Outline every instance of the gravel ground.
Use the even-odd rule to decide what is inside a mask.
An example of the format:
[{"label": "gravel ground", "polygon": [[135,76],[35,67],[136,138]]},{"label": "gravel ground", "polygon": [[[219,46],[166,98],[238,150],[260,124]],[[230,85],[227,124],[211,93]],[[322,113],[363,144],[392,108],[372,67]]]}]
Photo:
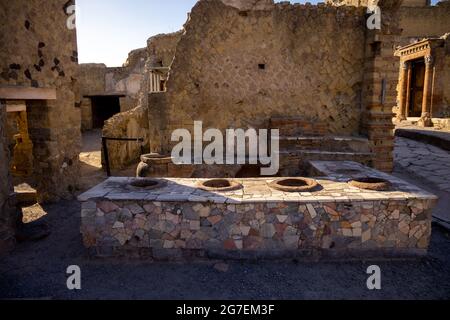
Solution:
[{"label": "gravel ground", "polygon": [[[410,260],[340,261],[305,262],[287,261],[262,261],[258,262],[226,261],[229,271],[223,272],[214,269],[214,263],[187,263],[183,264],[134,261],[90,259],[86,256],[79,232],[79,204],[75,201],[65,201],[42,207],[48,214],[40,219],[50,225],[53,233],[45,240],[20,244],[12,254],[0,260],[0,298],[7,299],[186,299],[450,299],[450,232],[434,223],[431,245],[428,256],[420,259]],[[66,286],[66,270],[69,265],[79,265],[82,271],[82,291],[69,291]],[[371,291],[366,288],[366,268],[373,264],[379,265],[382,272],[382,290]],[[442,197],[435,212],[449,211],[450,198],[446,192],[440,192],[429,185],[424,185],[408,173],[396,172],[398,176],[419,184],[430,191],[434,191]]]}]

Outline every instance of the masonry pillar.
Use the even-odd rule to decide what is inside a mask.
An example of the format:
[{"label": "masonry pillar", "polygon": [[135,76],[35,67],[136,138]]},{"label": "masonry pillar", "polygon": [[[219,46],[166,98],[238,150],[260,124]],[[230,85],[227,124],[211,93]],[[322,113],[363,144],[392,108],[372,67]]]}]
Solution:
[{"label": "masonry pillar", "polygon": [[423,93],[422,114],[419,123],[421,126],[428,127],[432,127],[431,102],[432,83],[433,63],[433,56],[429,55],[425,57],[425,65],[424,88]]},{"label": "masonry pillar", "polygon": [[15,197],[13,190],[12,182],[9,170],[9,165],[10,157],[7,145],[6,121],[6,104],[0,101],[0,256],[10,251],[15,246],[15,232],[17,219],[17,215],[15,209]]}]

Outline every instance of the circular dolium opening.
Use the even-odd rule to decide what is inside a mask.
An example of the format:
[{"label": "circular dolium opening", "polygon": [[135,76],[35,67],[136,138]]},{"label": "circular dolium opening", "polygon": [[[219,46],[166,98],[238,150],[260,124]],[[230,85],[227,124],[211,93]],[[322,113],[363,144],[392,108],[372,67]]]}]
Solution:
[{"label": "circular dolium opening", "polygon": [[357,178],[350,181],[350,185],[363,189],[379,191],[385,191],[389,189],[391,185],[392,184],[388,181],[380,178],[372,177],[360,177],[362,178]]},{"label": "circular dolium opening", "polygon": [[164,186],[164,183],[158,180],[150,179],[139,179],[137,180],[133,180],[130,184],[131,186],[139,188],[152,189],[159,188]]},{"label": "circular dolium opening", "polygon": [[283,178],[281,179],[277,179],[270,183],[270,187],[274,189],[286,192],[304,192],[311,191],[320,185],[314,180],[306,178]]},{"label": "circular dolium opening", "polygon": [[204,182],[204,184],[203,185],[210,188],[226,188],[231,186],[231,182],[229,180],[223,179],[218,179],[216,180],[211,180]]},{"label": "circular dolium opening", "polygon": [[198,187],[206,191],[231,191],[236,190],[242,188],[241,184],[231,180],[225,179],[212,179],[210,180],[205,181],[198,183]]}]

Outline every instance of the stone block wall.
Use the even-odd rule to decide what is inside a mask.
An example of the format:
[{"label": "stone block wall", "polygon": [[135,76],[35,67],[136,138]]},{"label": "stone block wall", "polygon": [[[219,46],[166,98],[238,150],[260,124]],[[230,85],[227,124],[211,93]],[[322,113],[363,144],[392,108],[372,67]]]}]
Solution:
[{"label": "stone block wall", "polygon": [[12,194],[13,194],[13,189],[9,169],[10,154],[7,145],[6,120],[6,105],[0,103],[0,182],[0,256],[13,248],[15,242],[14,233],[16,221],[17,217],[16,218]]},{"label": "stone block wall", "polygon": [[73,2],[65,0],[51,0],[43,2],[38,0],[23,0],[11,1],[1,0],[0,5],[0,18],[2,25],[0,32],[0,41],[2,45],[0,52],[0,86],[17,86],[51,88],[56,89],[57,100],[28,102],[28,116],[29,128],[34,147],[34,180],[41,199],[57,199],[61,197],[71,197],[76,185],[79,172],[79,154],[81,146],[80,123],[80,114],[77,83],[76,79],[77,57],[76,31],[67,28],[68,15],[66,9]]},{"label": "stone block wall", "polygon": [[383,1],[381,8],[381,30],[367,30],[365,44],[366,47],[365,52],[366,59],[364,69],[365,69],[363,90],[362,95],[363,99],[362,101],[363,115],[361,123],[361,131],[368,135],[374,157],[372,162],[373,168],[390,173],[393,169],[394,125],[392,119],[394,115],[393,110],[397,103],[397,87],[399,64],[398,58],[394,57],[394,52],[401,35],[401,31],[398,20],[398,1]]},{"label": "stone block wall", "polygon": [[399,26],[402,30],[402,38],[397,45],[402,46],[410,43],[411,39],[418,39],[420,40],[424,38],[435,37],[439,37],[450,31],[450,21],[449,17],[450,13],[450,1],[445,1],[443,2],[439,2],[436,6],[420,7],[401,7],[398,12]]},{"label": "stone block wall", "polygon": [[145,142],[141,143],[136,142],[108,141],[108,152],[110,165],[111,169],[122,169],[127,166],[134,163],[137,167],[141,153],[141,145],[144,146],[144,150],[148,151],[149,138],[148,121],[148,113],[146,108],[138,107],[131,110],[116,115],[106,121],[103,130],[103,135],[107,137],[114,137],[143,138]]},{"label": "stone block wall", "polygon": [[105,92],[123,92],[127,94],[121,101],[121,113],[135,108],[138,104],[139,93],[141,88],[141,84],[144,74],[147,57],[147,52],[145,47],[140,49],[137,49],[130,52],[127,60],[122,67],[116,68],[108,68],[106,73],[105,84]]},{"label": "stone block wall", "polygon": [[[223,258],[270,258],[316,256],[322,255],[345,256],[356,253],[359,258],[365,255],[375,257],[385,254],[391,254],[395,256],[426,253],[430,240],[432,210],[436,203],[436,197],[391,176],[393,188],[387,192],[369,191],[350,186],[345,182],[337,182],[330,177],[316,180],[324,188],[319,191],[293,193],[278,191],[269,187],[271,180],[259,179],[234,179],[243,189],[226,192],[211,192],[198,189],[198,185],[203,179],[164,179],[165,186],[148,190],[131,186],[129,178],[111,178],[80,196],[82,202],[81,219],[81,229],[84,245],[97,255],[118,255],[133,257],[151,258],[157,260],[176,260],[218,257]],[[387,179],[388,175],[377,173]]]},{"label": "stone block wall", "polygon": [[149,105],[150,113],[149,118],[152,134],[151,151],[166,153],[170,150],[170,134],[174,129],[192,126],[194,120],[203,120],[205,127],[225,128],[266,128],[270,118],[278,116],[303,118],[307,121],[327,123],[326,133],[344,135],[359,135],[360,99],[363,77],[365,22],[363,8],[301,5],[285,3],[273,5],[268,9],[243,11],[216,0],[202,0],[196,4],[185,27],[186,31],[180,40],[171,70],[166,94],[151,95]]},{"label": "stone block wall", "polygon": [[92,105],[90,97],[95,96],[117,95],[121,96],[120,101],[121,112],[125,112],[137,107],[142,83],[147,55],[146,48],[134,50],[130,52],[127,60],[122,67],[113,67],[109,68],[104,64],[96,64],[90,63],[84,64],[80,64],[77,73],[77,79],[80,84],[80,93],[82,97],[81,112],[81,124],[82,130],[89,130],[93,128],[92,119]]}]

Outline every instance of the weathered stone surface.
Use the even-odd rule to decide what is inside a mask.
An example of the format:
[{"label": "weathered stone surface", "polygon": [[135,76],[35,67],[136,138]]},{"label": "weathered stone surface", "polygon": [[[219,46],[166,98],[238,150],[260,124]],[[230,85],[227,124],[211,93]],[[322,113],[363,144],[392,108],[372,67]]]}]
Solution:
[{"label": "weathered stone surface", "polygon": [[[81,141],[80,122],[80,110],[74,106],[79,102],[78,89],[76,82],[77,56],[76,30],[67,28],[68,15],[64,11],[65,6],[72,2],[65,0],[56,0],[43,3],[37,0],[20,0],[1,4],[2,17],[1,40],[3,45],[0,54],[1,73],[0,86],[5,87],[46,88],[56,90],[56,100],[27,100],[28,131],[33,142],[33,167],[32,177],[35,182],[39,200],[56,200],[73,197],[79,177],[79,157]],[[9,161],[1,161],[1,166],[8,167]],[[30,23],[29,28],[24,27],[25,20]],[[18,132],[11,132],[8,136],[13,135]]]}]

